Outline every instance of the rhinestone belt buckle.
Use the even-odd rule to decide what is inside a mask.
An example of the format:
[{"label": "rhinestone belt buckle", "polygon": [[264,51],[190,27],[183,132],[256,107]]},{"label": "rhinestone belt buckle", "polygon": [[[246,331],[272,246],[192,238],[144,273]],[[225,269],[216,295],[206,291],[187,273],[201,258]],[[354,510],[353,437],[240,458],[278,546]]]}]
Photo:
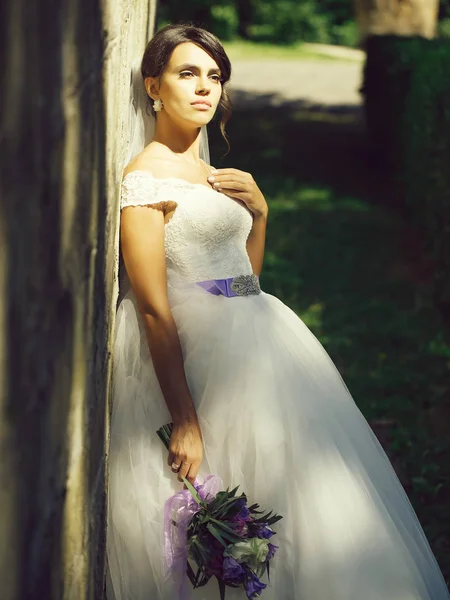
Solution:
[{"label": "rhinestone belt buckle", "polygon": [[255,273],[250,275],[242,275],[233,277],[229,288],[239,296],[256,295],[260,294],[261,290],[258,277]]}]

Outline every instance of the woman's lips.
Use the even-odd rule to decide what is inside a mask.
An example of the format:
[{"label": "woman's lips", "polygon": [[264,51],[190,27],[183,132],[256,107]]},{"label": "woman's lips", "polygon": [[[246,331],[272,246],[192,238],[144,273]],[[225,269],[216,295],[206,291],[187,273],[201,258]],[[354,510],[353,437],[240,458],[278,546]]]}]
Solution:
[{"label": "woman's lips", "polygon": [[202,110],[208,110],[211,108],[211,104],[209,102],[205,101],[197,101],[190,104],[195,108]]}]

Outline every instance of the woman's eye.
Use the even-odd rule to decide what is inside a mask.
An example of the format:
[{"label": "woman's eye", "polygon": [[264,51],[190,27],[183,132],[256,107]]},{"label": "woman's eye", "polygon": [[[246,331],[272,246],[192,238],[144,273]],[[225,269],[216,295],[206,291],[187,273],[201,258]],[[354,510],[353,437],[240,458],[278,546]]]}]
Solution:
[{"label": "woman's eye", "polygon": [[221,81],[221,79],[219,75],[212,75],[212,78],[215,82],[220,83]]},{"label": "woman's eye", "polygon": [[180,77],[187,77],[191,75],[193,75],[193,73],[188,71],[185,71],[180,73]]}]

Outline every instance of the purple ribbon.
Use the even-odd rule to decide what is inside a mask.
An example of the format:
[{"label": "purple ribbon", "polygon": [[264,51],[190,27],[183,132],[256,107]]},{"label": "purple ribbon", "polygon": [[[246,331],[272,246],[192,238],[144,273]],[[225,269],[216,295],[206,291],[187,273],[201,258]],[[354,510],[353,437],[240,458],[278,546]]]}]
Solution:
[{"label": "purple ribbon", "polygon": [[[165,574],[174,582],[178,595],[178,600],[185,600],[188,596],[188,578],[186,574],[187,554],[187,529],[192,516],[201,509],[188,490],[183,490],[167,499],[164,508],[164,552]],[[222,482],[217,475],[208,474],[201,485],[196,480],[194,486],[202,500],[208,498],[213,499],[223,486]]]},{"label": "purple ribbon", "polygon": [[227,297],[234,297],[239,295],[230,288],[231,284],[234,278],[228,278],[226,279],[218,279],[199,282],[198,281],[198,285],[205,289],[208,292],[214,295],[223,295]]},{"label": "purple ribbon", "polygon": [[261,289],[259,283],[259,278],[255,273],[222,279],[216,279],[199,282],[196,283],[209,293],[217,296],[221,295],[229,297],[243,296],[261,294]]}]

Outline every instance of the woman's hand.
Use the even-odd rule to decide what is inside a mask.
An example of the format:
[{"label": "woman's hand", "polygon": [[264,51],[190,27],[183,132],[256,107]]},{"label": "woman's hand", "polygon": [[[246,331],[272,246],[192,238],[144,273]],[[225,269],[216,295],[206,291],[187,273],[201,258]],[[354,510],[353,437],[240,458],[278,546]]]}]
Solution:
[{"label": "woman's hand", "polygon": [[192,484],[193,484],[199,470],[203,457],[203,446],[201,432],[197,420],[181,421],[179,425],[174,423],[170,440],[168,460],[168,464],[172,469],[173,472],[178,474],[179,482],[184,477]]},{"label": "woman's hand", "polygon": [[207,178],[213,188],[233,198],[243,201],[255,217],[263,216],[267,216],[268,210],[267,204],[263,195],[250,173],[231,168],[224,169],[214,169],[211,176]]}]

